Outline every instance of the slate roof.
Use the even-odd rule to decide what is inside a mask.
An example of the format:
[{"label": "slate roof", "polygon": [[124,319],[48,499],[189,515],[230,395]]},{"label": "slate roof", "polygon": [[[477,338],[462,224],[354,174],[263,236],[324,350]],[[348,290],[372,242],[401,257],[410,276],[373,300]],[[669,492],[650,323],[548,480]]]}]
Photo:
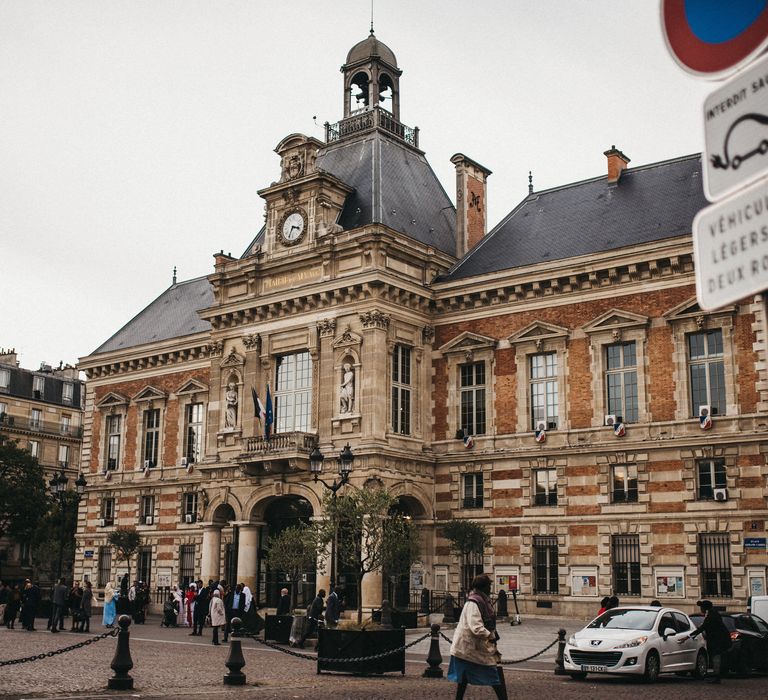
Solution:
[{"label": "slate roof", "polygon": [[173,285],[147,306],[108,340],[95,350],[92,354],[105,353],[149,343],[210,331],[210,323],[201,319],[196,311],[213,305],[214,300],[212,288],[206,277],[201,277]]},{"label": "slate roof", "polygon": [[673,237],[690,235],[695,214],[708,204],[702,190],[700,153],[688,156],[625,170],[618,183],[609,185],[605,176],[555,188],[529,195],[496,226],[460,261],[439,280],[450,281],[550,261],[596,253]]},{"label": "slate roof", "polygon": [[455,224],[455,208],[423,154],[414,150],[379,131],[373,131],[354,139],[335,142],[320,151],[316,165],[354,188],[354,192],[348,197],[339,222],[345,230],[373,223],[381,223],[418,241],[451,255],[456,255]]}]

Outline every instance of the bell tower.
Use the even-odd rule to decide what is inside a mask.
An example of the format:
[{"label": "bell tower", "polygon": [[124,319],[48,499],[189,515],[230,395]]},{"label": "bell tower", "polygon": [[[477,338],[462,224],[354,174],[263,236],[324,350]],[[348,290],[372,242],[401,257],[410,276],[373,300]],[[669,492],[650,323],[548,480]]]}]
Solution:
[{"label": "bell tower", "polygon": [[341,68],[344,78],[344,118],[379,107],[391,113],[394,118],[399,121],[400,104],[399,78],[403,72],[397,67],[397,60],[392,50],[376,38],[372,27],[369,36],[354,46],[349,52],[345,63]]}]

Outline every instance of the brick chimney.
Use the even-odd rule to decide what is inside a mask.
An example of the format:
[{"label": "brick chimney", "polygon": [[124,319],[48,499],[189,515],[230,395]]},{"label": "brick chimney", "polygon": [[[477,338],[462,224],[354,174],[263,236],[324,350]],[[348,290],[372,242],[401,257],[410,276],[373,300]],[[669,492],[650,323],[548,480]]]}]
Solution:
[{"label": "brick chimney", "polygon": [[623,171],[631,161],[623,152],[617,149],[613,144],[610,149],[603,153],[607,158],[608,173],[607,180],[609,184],[617,184]]},{"label": "brick chimney", "polygon": [[456,222],[457,256],[462,257],[471,248],[483,238],[487,231],[487,178],[492,172],[459,152],[450,158],[456,169]]}]

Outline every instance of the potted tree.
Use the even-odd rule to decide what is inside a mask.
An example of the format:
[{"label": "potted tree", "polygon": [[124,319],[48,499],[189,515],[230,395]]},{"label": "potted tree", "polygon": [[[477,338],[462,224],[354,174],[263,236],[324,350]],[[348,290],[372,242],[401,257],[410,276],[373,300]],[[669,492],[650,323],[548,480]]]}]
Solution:
[{"label": "potted tree", "polygon": [[[461,565],[461,583],[463,591],[469,591],[471,587],[471,582],[474,576],[482,572],[482,563],[484,551],[490,544],[490,535],[484,526],[476,521],[461,519],[449,521],[442,529],[443,536],[450,542],[451,551],[460,557]],[[454,610],[454,618],[458,618],[458,612]],[[477,562],[480,562],[480,571]]]},{"label": "potted tree", "polygon": [[[118,527],[108,535],[107,542],[115,549],[117,562],[126,561],[128,583],[131,579],[130,570],[130,559],[138,552],[142,542],[140,534],[132,527]],[[118,614],[126,614],[129,610],[129,606],[127,598],[124,594],[121,586],[121,596],[118,602]]]}]

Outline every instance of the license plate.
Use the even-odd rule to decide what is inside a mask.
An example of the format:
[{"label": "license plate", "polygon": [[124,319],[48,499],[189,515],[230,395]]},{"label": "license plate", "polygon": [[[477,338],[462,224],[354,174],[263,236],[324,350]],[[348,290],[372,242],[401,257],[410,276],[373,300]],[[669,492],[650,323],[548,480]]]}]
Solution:
[{"label": "license plate", "polygon": [[603,665],[582,665],[580,669],[584,672],[603,672],[607,671],[607,667]]}]

